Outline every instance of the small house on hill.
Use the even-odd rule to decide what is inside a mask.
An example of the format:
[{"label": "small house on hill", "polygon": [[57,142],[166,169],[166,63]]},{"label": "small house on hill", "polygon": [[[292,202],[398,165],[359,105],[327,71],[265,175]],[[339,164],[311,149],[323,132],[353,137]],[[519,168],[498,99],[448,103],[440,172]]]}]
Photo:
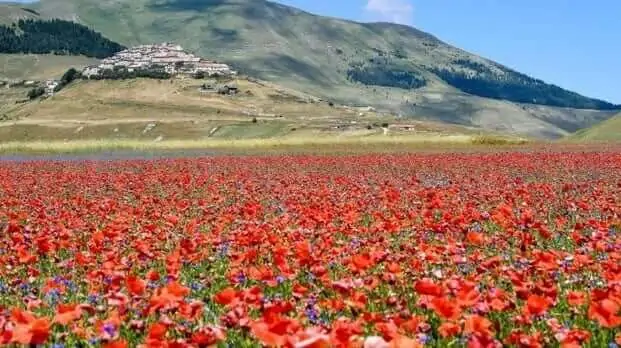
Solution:
[{"label": "small house on hill", "polygon": [[218,89],[218,93],[224,95],[234,95],[238,93],[238,88],[236,85],[232,85],[226,84],[225,85],[219,88]]}]

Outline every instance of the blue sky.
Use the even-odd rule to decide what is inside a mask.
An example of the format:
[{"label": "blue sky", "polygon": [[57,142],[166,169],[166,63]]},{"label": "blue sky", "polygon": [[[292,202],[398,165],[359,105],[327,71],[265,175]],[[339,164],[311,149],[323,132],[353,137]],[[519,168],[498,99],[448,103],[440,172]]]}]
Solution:
[{"label": "blue sky", "polygon": [[506,65],[519,71],[583,94],[621,104],[621,1],[616,0],[389,0],[278,0],[283,3],[317,13],[356,20],[367,21],[377,20],[399,22],[410,25],[435,35],[448,43]]},{"label": "blue sky", "polygon": [[407,24],[428,32],[453,45],[506,65],[519,71],[583,94],[621,104],[621,0],[366,0],[276,0],[282,3],[300,8],[314,13],[360,21],[387,21]]}]

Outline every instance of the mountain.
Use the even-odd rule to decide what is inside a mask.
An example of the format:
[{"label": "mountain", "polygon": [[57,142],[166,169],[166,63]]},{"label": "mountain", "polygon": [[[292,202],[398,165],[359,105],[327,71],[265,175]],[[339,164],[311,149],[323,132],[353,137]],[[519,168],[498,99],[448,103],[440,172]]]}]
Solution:
[{"label": "mountain", "polygon": [[573,141],[609,142],[616,142],[621,141],[621,113],[605,121],[599,123],[589,128],[581,130],[567,137],[568,140]]},{"label": "mountain", "polygon": [[126,46],[167,41],[180,44],[187,49],[208,58],[213,58],[227,63],[240,72],[312,94],[335,102],[361,106],[369,105],[406,116],[549,138],[560,137],[609,118],[619,106],[580,95],[519,73],[505,66],[451,46],[429,34],[407,26],[385,23],[360,23],[310,14],[301,10],[265,0],[42,0],[28,7],[42,18],[60,18],[85,24],[111,40]]}]

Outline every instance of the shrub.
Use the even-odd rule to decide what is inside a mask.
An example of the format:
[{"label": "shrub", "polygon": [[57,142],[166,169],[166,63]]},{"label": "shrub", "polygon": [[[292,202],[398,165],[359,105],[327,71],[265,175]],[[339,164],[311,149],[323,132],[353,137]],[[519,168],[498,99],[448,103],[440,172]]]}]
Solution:
[{"label": "shrub", "polygon": [[45,94],[45,89],[42,87],[35,87],[28,92],[27,97],[31,100],[35,99]]}]

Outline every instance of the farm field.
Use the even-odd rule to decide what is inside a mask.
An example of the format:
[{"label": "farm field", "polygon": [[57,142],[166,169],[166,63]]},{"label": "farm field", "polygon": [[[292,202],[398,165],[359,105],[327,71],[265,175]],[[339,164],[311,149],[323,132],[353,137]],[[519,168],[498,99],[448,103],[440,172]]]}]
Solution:
[{"label": "farm field", "polygon": [[378,347],[617,347],[621,342],[621,148],[556,147],[510,151],[334,155],[288,154],[141,159],[58,161],[0,161],[0,344],[25,345],[127,347]]}]

